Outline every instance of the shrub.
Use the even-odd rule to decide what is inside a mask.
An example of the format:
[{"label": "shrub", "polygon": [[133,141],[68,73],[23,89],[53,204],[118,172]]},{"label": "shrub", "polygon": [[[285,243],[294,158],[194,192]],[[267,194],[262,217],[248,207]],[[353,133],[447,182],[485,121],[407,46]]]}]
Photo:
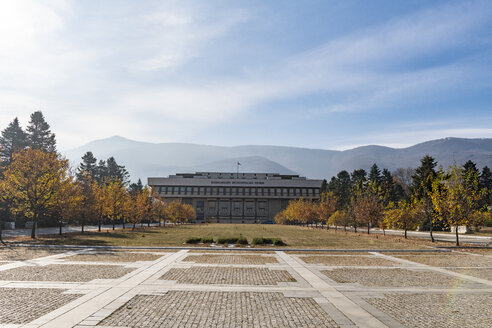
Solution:
[{"label": "shrub", "polygon": [[255,237],[252,242],[255,245],[268,245],[281,246],[285,246],[286,244],[279,238],[271,238],[259,237]]},{"label": "shrub", "polygon": [[195,237],[189,237],[186,241],[187,244],[196,244],[200,242],[201,240],[201,238]]},{"label": "shrub", "polygon": [[281,240],[283,239],[277,238],[273,238],[272,241],[273,241],[273,245],[276,246],[283,246],[287,245]]},{"label": "shrub", "polygon": [[214,243],[214,239],[211,237],[204,237],[201,239],[202,243],[207,244],[209,244]]},{"label": "shrub", "polygon": [[220,244],[233,244],[237,243],[238,239],[239,238],[233,237],[221,237],[217,239],[217,243]]},{"label": "shrub", "polygon": [[248,240],[244,237],[241,236],[239,239],[238,237],[237,244],[246,245],[248,244]]}]

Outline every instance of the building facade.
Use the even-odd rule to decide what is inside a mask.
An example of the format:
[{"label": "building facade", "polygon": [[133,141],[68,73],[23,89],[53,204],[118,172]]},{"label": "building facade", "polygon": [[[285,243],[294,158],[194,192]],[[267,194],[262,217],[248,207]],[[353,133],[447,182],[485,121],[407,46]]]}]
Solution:
[{"label": "building facade", "polygon": [[170,202],[174,200],[180,200],[184,203],[192,205],[195,209],[198,222],[237,223],[264,223],[272,221],[275,215],[285,208],[290,200],[301,198],[315,200],[319,197],[322,180],[314,180],[296,175],[283,175],[275,173],[236,173],[214,172],[198,172],[196,173],[171,175],[167,177],[154,177],[148,178],[148,185],[154,187],[165,201]]}]

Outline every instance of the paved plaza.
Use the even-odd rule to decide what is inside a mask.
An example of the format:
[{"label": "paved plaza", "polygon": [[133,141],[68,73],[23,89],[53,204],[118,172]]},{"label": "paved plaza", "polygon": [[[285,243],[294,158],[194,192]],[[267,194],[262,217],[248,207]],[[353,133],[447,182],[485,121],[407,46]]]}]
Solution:
[{"label": "paved plaza", "polygon": [[451,252],[326,252],[280,251],[271,252],[228,250],[217,251],[176,249],[103,250],[90,248],[78,249],[38,249],[14,247],[0,249],[0,327],[205,327],[492,327],[492,256]]}]

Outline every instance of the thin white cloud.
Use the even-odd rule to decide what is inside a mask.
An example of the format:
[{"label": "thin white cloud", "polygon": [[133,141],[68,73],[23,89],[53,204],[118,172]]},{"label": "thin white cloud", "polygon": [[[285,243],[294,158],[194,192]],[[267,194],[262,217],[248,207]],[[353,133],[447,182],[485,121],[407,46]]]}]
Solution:
[{"label": "thin white cloud", "polygon": [[[246,67],[247,74],[240,70],[204,77],[196,77],[191,73],[179,75],[197,60],[205,56],[220,55],[220,50],[214,51],[220,40],[229,38],[236,27],[250,22],[255,12],[239,9],[215,10],[202,5],[187,5],[180,1],[162,4],[145,12],[119,11],[117,16],[87,13],[81,19],[75,7],[81,3],[69,1],[0,1],[0,120],[4,127],[16,114],[27,120],[28,113],[40,109],[44,111],[57,135],[62,148],[72,147],[92,139],[118,134],[145,140],[164,141],[178,141],[214,125],[233,121],[246,112],[270,102],[322,94],[326,100],[314,111],[302,114],[324,117],[331,112],[368,110],[414,100],[419,96],[445,91],[464,86],[472,79],[480,78],[480,63],[474,64],[465,60],[417,71],[398,69],[400,64],[474,41],[467,38],[489,18],[491,5],[487,2],[462,3],[442,6],[403,17],[333,40],[305,52],[280,54],[276,63],[258,68]],[[474,84],[487,83],[490,72],[482,72],[483,77]],[[84,24],[81,28],[70,24],[76,17]]]}]

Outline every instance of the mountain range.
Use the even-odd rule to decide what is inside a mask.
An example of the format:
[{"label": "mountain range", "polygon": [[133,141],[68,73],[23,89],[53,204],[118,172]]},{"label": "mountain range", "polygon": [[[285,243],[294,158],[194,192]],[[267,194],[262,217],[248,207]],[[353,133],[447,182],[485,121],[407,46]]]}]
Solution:
[{"label": "mountain range", "polygon": [[394,148],[372,145],[341,151],[292,147],[252,145],[228,147],[183,143],[152,143],[136,141],[117,136],[93,141],[81,147],[67,151],[63,154],[75,165],[78,165],[83,154],[91,150],[99,160],[113,156],[119,164],[125,165],[134,182],[140,177],[145,184],[147,177],[166,176],[171,174],[201,171],[213,171],[236,172],[238,162],[240,172],[272,172],[284,174],[298,174],[311,178],[329,179],[342,170],[350,171],[360,168],[368,170],[374,162],[381,168],[388,168],[391,172],[398,168],[417,167],[422,157],[428,154],[434,157],[441,166],[446,167],[454,163],[460,165],[470,159],[480,167],[487,166],[492,167],[492,139],[446,138],[428,141],[405,148]]}]

